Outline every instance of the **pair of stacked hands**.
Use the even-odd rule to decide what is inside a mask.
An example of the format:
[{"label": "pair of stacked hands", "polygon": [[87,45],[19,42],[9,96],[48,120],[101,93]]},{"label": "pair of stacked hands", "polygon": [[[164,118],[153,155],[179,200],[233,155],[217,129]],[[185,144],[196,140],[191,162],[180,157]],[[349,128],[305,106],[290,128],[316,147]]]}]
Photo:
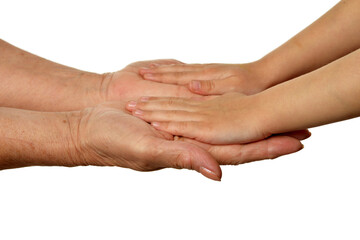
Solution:
[{"label": "pair of stacked hands", "polygon": [[[204,77],[211,77],[207,72],[227,70],[231,73],[241,73],[246,69],[236,65],[187,65],[175,60],[161,60],[138,62],[129,65],[120,71],[100,75],[66,67],[40,58],[2,42],[4,54],[8,53],[7,63],[0,68],[5,84],[7,79],[12,79],[3,90],[1,96],[0,120],[3,126],[1,130],[3,147],[0,153],[0,165],[2,169],[39,165],[48,166],[79,166],[84,165],[117,166],[143,171],[150,171],[169,167],[193,169],[213,180],[221,180],[221,165],[233,165],[263,159],[273,158],[300,150],[303,146],[299,141],[311,136],[307,130],[273,136],[254,142],[245,144],[231,140],[231,136],[226,140],[206,138],[202,136],[190,136],[175,129],[176,133],[161,128],[166,121],[162,121],[159,126],[151,120],[156,116],[145,110],[154,101],[162,106],[174,107],[177,102],[195,101],[199,103],[212,102],[208,98],[215,98],[219,94],[211,96],[188,87],[191,78],[184,70],[179,73],[179,69],[203,68]],[[156,72],[163,71],[153,76],[164,76],[160,79],[146,80],[152,71]],[[240,76],[233,76],[244,82],[251,81]],[[204,123],[202,132],[210,128]],[[181,83],[177,77],[172,78],[172,74],[181,78]],[[244,91],[255,91],[250,87]],[[137,117],[153,123],[151,125]],[[154,96],[171,98],[157,98],[153,100]],[[137,99],[143,99],[135,105]],[[171,116],[166,111],[164,116]],[[11,90],[16,88],[16,93]],[[162,120],[157,117],[156,121]],[[148,98],[142,96],[153,96]]]},{"label": "pair of stacked hands", "polygon": [[0,107],[0,169],[39,165],[55,165],[68,166],[91,165],[119,166],[144,171],[154,170],[168,167],[194,169],[212,180],[221,180],[221,164],[237,164],[276,157],[298,151],[303,147],[300,141],[309,137],[309,128],[360,116],[360,67],[360,0],[342,0],[327,13],[291,39],[259,60],[248,64],[197,64],[187,65],[175,60],[159,60],[133,63],[120,71],[101,75],[82,71],[54,63],[25,52],[0,40]]}]

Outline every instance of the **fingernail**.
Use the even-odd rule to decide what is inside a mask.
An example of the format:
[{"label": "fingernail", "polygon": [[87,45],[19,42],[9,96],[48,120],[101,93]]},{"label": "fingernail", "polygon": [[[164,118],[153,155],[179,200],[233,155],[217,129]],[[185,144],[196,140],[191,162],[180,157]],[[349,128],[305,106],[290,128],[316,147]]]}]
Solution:
[{"label": "fingernail", "polygon": [[136,106],[137,102],[135,101],[132,101],[128,102],[127,106],[130,108],[134,108]]},{"label": "fingernail", "polygon": [[144,74],[153,72],[153,70],[149,68],[143,67],[144,68],[140,68],[139,72],[141,73],[139,74]]},{"label": "fingernail", "polygon": [[158,122],[152,122],[151,125],[155,127],[159,127],[160,125],[160,123]]},{"label": "fingernail", "polygon": [[134,115],[136,115],[141,116],[143,113],[143,111],[138,109],[134,111]]},{"label": "fingernail", "polygon": [[150,80],[154,80],[155,79],[154,75],[150,73],[146,73],[145,75],[144,73],[144,78]]},{"label": "fingernail", "polygon": [[199,91],[201,87],[201,85],[200,81],[191,81],[191,85],[190,86],[192,90]]},{"label": "fingernail", "polygon": [[144,96],[140,98],[140,101],[143,102],[148,102],[149,101],[149,97],[148,96]]},{"label": "fingernail", "polygon": [[207,168],[203,167],[200,167],[200,173],[206,177],[213,180],[217,181],[221,181],[221,177],[220,177],[217,175],[212,171]]},{"label": "fingernail", "polygon": [[299,151],[303,149],[304,147],[304,146],[301,142],[301,145]]}]

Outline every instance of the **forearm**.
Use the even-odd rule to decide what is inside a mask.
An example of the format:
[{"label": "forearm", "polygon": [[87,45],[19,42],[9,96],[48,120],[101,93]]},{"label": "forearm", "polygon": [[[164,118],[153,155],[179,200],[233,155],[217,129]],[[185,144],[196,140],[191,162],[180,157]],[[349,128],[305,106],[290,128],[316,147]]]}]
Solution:
[{"label": "forearm", "polygon": [[77,112],[69,113],[48,113],[31,111],[0,107],[0,162],[0,169],[4,169],[21,167],[38,165],[49,166],[74,166],[79,164],[77,150],[74,144],[76,140],[76,120],[75,122]]},{"label": "forearm", "polygon": [[327,64],[359,48],[360,46],[360,1],[356,0],[343,0],[323,16],[287,42],[257,62],[257,65],[261,65],[267,74],[266,87],[270,87],[314,70]]},{"label": "forearm", "polygon": [[262,116],[264,123],[271,134],[309,128],[360,116],[360,103],[359,99],[360,93],[360,71],[359,67],[360,59],[360,49],[350,54],[327,65],[315,71],[278,85],[254,96],[254,99],[258,100],[259,112],[265,112]]},{"label": "forearm", "polygon": [[103,97],[99,94],[102,86],[102,76],[94,73],[86,72],[58,64],[39,57],[15,47],[1,40],[0,41],[0,80],[2,86],[0,90],[0,106],[45,111],[61,111],[81,109],[87,106],[95,105]]}]

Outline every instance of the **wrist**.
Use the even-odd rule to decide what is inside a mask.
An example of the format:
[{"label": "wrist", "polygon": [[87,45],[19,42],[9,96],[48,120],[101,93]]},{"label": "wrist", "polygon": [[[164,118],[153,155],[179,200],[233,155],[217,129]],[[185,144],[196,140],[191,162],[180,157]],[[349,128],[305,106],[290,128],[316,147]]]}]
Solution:
[{"label": "wrist", "polygon": [[267,90],[264,91],[248,97],[252,98],[250,100],[251,104],[252,102],[252,107],[250,108],[254,109],[254,113],[257,117],[256,119],[255,117],[254,125],[255,123],[254,129],[258,129],[262,136],[267,137],[277,133],[278,129],[280,123],[281,125],[281,119],[278,119],[278,118],[275,112],[276,112],[276,107],[278,106],[274,106],[270,103],[271,101],[271,95],[269,99],[269,97],[267,93]]},{"label": "wrist", "polygon": [[108,74],[101,74],[86,72],[76,73],[68,79],[69,84],[63,97],[62,105],[60,111],[71,111],[85,109],[83,108],[94,106],[100,103],[105,102],[107,98],[107,94]]},{"label": "wrist", "polygon": [[38,112],[7,108],[0,108],[0,122],[5,127],[0,130],[0,143],[2,147],[0,150],[0,169],[4,169],[31,166],[76,166],[81,163],[78,148],[76,144],[77,135],[73,134],[76,127],[75,120],[76,112],[72,113],[70,118],[68,113]]},{"label": "wrist", "polygon": [[259,80],[260,86],[262,90],[262,91],[271,87],[283,81],[276,66],[270,56],[266,56],[254,62],[250,63],[251,68],[256,74]]}]

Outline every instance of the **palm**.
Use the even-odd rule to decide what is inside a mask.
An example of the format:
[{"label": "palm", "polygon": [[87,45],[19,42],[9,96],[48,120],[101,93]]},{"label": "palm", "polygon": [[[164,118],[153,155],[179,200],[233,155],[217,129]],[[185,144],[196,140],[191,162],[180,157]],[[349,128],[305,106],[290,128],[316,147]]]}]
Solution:
[{"label": "palm", "polygon": [[107,100],[111,101],[120,100],[124,101],[129,100],[134,100],[142,96],[169,96],[188,97],[197,96],[190,92],[186,87],[182,86],[178,86],[170,84],[163,84],[144,80],[139,73],[139,68],[149,67],[153,64],[180,64],[180,62],[173,60],[155,60],[153,61],[148,61],[136,62],[129,65],[122,70],[111,74],[108,76],[109,80],[107,92]]},{"label": "palm", "polygon": [[181,138],[182,141],[174,141],[172,135],[155,130],[152,126],[141,120],[125,112],[123,103],[114,102],[112,103],[105,103],[89,109],[85,111],[84,119],[87,119],[81,127],[82,145],[86,153],[85,157],[87,164],[94,165],[117,166],[125,167],[143,171],[155,170],[167,167],[193,169],[201,172],[201,166],[205,166],[220,175],[222,174],[218,164],[238,164],[246,162],[269,158],[274,158],[279,156],[297,151],[301,148],[301,144],[298,139],[303,139],[308,137],[307,133],[299,133],[293,137],[287,136],[278,136],[274,137],[254,143],[243,145],[231,145],[213,146],[208,144],[200,143],[190,139]]},{"label": "palm", "polygon": [[116,102],[99,105],[89,110],[85,114],[85,125],[81,126],[83,141],[82,145],[86,150],[87,155],[85,157],[91,165],[105,165],[126,167],[142,171],[146,171],[155,170],[167,167],[194,169],[201,172],[200,168],[205,164],[213,171],[221,172],[219,165],[209,153],[201,148],[189,143],[173,141],[173,136],[169,134],[155,130],[152,126],[143,121],[132,116],[123,111],[123,104]]}]

